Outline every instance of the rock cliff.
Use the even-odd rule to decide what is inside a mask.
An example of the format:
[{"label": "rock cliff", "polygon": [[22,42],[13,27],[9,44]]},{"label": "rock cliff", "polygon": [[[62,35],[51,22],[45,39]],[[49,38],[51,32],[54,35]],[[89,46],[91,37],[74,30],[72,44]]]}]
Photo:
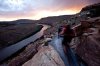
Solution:
[{"label": "rock cliff", "polygon": [[88,21],[86,21],[85,26],[86,26],[88,22],[89,25],[89,23],[93,26],[89,28],[87,28],[85,29],[83,34],[79,37],[78,37],[80,41],[79,43],[75,43],[77,44],[76,51],[79,56],[89,65],[87,66],[100,66],[100,18],[97,19],[99,20],[95,19],[97,20],[93,19],[92,19]]}]

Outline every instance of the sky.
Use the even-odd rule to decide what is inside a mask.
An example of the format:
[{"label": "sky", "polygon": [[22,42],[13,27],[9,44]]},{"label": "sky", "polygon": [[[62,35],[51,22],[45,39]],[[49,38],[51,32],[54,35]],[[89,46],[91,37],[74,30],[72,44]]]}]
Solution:
[{"label": "sky", "polygon": [[0,21],[8,21],[20,19],[31,19],[36,20],[40,19],[44,17],[53,16],[64,15],[68,15],[75,14],[79,12],[80,12],[81,9],[86,6],[92,4],[96,3],[100,3],[100,0],[0,0]]}]

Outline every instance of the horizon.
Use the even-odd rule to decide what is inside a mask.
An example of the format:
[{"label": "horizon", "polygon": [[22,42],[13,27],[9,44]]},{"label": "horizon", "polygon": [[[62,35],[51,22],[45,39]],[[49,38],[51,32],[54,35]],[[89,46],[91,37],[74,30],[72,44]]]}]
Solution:
[{"label": "horizon", "polygon": [[13,21],[22,20],[36,20],[34,21],[40,20],[44,18],[54,17],[65,16],[70,16],[75,14],[70,14],[68,15],[64,15],[52,16],[43,17],[39,19],[34,19],[22,18],[9,20],[0,20],[0,22],[4,21],[5,22]]},{"label": "horizon", "polygon": [[100,2],[99,0],[94,0],[96,1],[92,0],[84,0],[86,1],[78,0],[77,1],[71,0],[48,0],[50,1],[44,0],[36,0],[38,1],[32,0],[4,0],[2,1],[0,0],[0,21],[11,21],[21,19],[25,19],[38,20],[42,18],[53,16],[68,15],[72,15],[80,12],[82,8],[88,5],[89,5],[93,4],[98,3]]}]

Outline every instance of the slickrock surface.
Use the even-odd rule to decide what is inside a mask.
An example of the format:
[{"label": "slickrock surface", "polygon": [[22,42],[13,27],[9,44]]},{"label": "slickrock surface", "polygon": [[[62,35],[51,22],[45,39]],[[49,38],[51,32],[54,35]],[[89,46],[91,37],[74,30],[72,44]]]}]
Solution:
[{"label": "slickrock surface", "polygon": [[25,66],[65,66],[63,62],[58,54],[52,46],[43,46],[45,47],[41,48],[39,52],[30,60],[24,64],[22,65]]}]

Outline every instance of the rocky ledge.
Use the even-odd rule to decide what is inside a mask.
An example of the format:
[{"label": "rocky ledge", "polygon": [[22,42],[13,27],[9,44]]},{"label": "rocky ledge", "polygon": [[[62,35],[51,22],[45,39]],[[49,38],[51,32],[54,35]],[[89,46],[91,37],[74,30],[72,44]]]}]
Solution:
[{"label": "rocky ledge", "polygon": [[45,46],[41,48],[35,56],[30,60],[21,66],[65,66],[59,55],[53,47],[49,45],[50,46]]}]

